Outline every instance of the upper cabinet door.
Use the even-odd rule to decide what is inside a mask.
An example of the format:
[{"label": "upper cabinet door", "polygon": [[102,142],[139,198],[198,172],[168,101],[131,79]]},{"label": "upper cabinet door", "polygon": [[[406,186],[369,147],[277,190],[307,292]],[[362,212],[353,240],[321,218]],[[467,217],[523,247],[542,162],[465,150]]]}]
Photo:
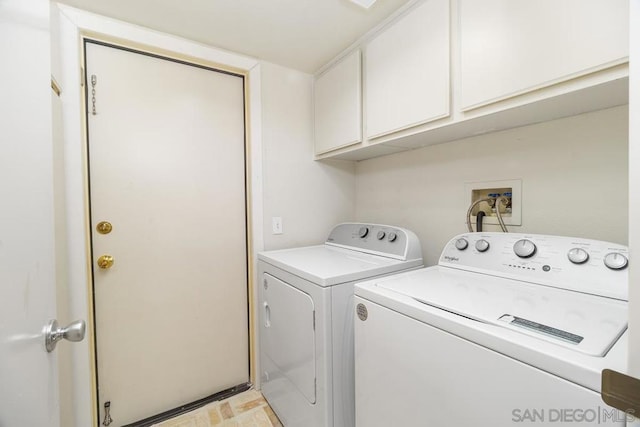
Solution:
[{"label": "upper cabinet door", "polygon": [[628,0],[459,0],[459,14],[461,69],[461,103],[463,111],[470,109],[626,62],[628,55]]},{"label": "upper cabinet door", "polygon": [[373,138],[441,118],[446,117],[450,114],[449,98],[450,50],[449,0],[428,0],[386,29],[366,46],[365,57],[365,93],[366,137]]},{"label": "upper cabinet door", "polygon": [[361,82],[361,51],[358,49],[347,56],[315,80],[314,89],[315,144],[315,154],[321,154],[339,148],[359,143],[362,139]]}]

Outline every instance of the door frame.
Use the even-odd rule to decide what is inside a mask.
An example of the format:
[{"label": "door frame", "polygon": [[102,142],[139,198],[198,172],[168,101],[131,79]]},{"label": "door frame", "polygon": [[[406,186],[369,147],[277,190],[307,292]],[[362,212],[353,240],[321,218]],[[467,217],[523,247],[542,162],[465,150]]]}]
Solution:
[{"label": "door frame", "polygon": [[[640,87],[640,43],[638,39],[640,31],[636,24],[640,18],[640,0],[631,0],[629,15],[630,19],[629,86],[629,224],[629,249],[631,260],[629,271],[629,349],[628,357],[630,374],[640,379],[640,288],[637,284],[640,280],[640,270],[634,263],[640,263],[640,233],[640,226],[637,221],[640,214],[640,186],[638,182],[640,178],[640,131],[640,95],[638,91]],[[640,417],[636,425],[640,426]]]},{"label": "door frame", "polygon": [[84,40],[89,39],[242,75],[245,80],[245,124],[247,228],[250,380],[254,385],[258,382],[256,322],[257,293],[255,286],[257,282],[257,253],[263,249],[262,149],[260,64],[258,60],[210,47],[184,39],[90,13],[64,5],[52,4],[51,20],[52,42],[52,74],[61,87],[63,114],[67,223],[69,262],[70,313],[73,317],[88,319],[87,340],[74,347],[72,355],[74,370],[72,382],[74,408],[60,408],[73,411],[72,417],[77,425],[98,427],[97,377],[93,312],[92,266],[89,214],[89,191],[84,89],[81,85],[84,65]]}]

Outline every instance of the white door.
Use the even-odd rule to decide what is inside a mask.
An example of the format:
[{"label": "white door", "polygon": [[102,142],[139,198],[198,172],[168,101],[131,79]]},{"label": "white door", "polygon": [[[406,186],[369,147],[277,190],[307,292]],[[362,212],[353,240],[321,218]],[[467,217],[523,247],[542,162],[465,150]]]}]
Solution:
[{"label": "white door", "polygon": [[[244,82],[242,77],[91,42],[85,44],[88,110],[89,171],[99,407],[104,420],[104,403],[109,402],[113,426],[120,426],[153,416],[249,381],[248,338],[244,107]],[[113,256],[113,264],[100,269],[98,262],[103,255]],[[110,222],[112,229],[107,235],[97,231],[100,222]]]},{"label": "white door", "polygon": [[55,317],[55,271],[52,166],[52,148],[49,37],[49,2],[45,0],[1,0],[0,5],[0,91],[2,98],[0,105],[0,387],[0,426],[59,426],[56,352],[48,353],[44,347],[43,326]]}]

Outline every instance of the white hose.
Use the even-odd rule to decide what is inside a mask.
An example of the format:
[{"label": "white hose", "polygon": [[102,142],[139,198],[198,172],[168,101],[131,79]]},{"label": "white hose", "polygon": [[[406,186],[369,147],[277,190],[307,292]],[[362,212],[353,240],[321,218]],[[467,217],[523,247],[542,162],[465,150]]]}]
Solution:
[{"label": "white hose", "polygon": [[498,219],[501,228],[504,233],[508,233],[508,231],[502,217],[500,210],[500,204],[504,202],[505,206],[508,204],[508,199],[504,197],[501,197],[496,200],[496,215]]}]

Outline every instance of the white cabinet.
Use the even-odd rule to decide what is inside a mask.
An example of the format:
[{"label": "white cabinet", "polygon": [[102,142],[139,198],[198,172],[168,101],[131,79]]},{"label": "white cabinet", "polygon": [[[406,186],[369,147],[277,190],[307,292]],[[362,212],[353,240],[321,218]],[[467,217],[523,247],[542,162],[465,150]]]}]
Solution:
[{"label": "white cabinet", "polygon": [[316,158],[334,158],[360,160],[439,143],[612,107],[628,103],[629,0],[417,0],[386,23],[363,37],[357,46],[363,50],[361,68],[360,51],[352,52],[316,78]]},{"label": "white cabinet", "polygon": [[367,138],[373,138],[440,118],[450,115],[449,98],[450,91],[449,80],[450,68],[449,57],[450,47],[449,0],[427,0],[377,36],[366,45],[365,56],[365,96],[366,134]]},{"label": "white cabinet", "polygon": [[462,111],[467,110],[597,71],[626,62],[628,54],[628,0],[459,0],[459,18],[461,105]]},{"label": "white cabinet", "polygon": [[361,51],[358,49],[347,56],[316,79],[314,86],[314,113],[315,135],[315,154],[322,154],[338,148],[344,147],[361,142],[362,138],[361,61]]}]

